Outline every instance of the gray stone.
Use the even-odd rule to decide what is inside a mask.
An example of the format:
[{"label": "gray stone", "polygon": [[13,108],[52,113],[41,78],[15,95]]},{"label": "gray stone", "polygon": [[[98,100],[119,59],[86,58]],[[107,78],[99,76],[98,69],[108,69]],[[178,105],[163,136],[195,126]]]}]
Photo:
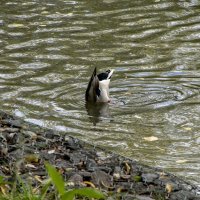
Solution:
[{"label": "gray stone", "polygon": [[143,182],[148,183],[154,183],[155,180],[159,178],[159,175],[158,174],[148,173],[146,174],[142,174],[142,178]]}]

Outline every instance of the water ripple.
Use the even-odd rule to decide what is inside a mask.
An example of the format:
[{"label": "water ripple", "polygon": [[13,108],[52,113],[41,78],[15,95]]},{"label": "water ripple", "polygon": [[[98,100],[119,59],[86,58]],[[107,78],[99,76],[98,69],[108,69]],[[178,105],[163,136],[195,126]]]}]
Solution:
[{"label": "water ripple", "polygon": [[[199,146],[199,103],[200,93],[199,32],[200,28],[199,1],[178,2],[148,1],[109,0],[97,1],[54,1],[48,0],[44,2],[30,0],[23,1],[6,1],[1,3],[0,25],[1,44],[0,77],[0,101],[2,109],[13,113],[31,122],[73,135],[119,153],[132,157],[147,164],[160,166],[199,184],[199,171],[200,163],[198,158]],[[111,68],[115,69],[111,82],[111,104],[91,106],[84,103],[84,91],[95,66],[100,72]],[[150,142],[143,139],[152,136],[158,137],[158,141]],[[188,160],[182,164],[177,163],[177,160]]]}]

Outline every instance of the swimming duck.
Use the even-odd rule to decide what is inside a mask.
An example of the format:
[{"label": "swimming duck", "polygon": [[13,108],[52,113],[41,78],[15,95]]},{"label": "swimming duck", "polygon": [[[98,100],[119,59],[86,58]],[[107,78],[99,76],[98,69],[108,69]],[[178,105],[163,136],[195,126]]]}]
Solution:
[{"label": "swimming duck", "polygon": [[114,71],[115,70],[108,70],[105,72],[101,73],[97,75],[97,69],[95,68],[88,84],[88,86],[85,94],[85,98],[87,102],[110,102],[109,93],[109,85],[111,77]]}]

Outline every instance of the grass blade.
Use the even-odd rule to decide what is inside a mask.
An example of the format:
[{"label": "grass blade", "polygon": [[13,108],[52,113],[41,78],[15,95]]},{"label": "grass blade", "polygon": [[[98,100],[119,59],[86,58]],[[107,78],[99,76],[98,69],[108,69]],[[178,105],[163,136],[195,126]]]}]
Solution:
[{"label": "grass blade", "polygon": [[51,184],[50,178],[46,183],[47,184],[43,184],[45,185],[41,188],[41,200],[44,200],[46,196],[48,190]]},{"label": "grass blade", "polygon": [[62,196],[62,200],[73,200],[73,198],[77,195],[86,197],[90,198],[101,199],[105,199],[105,195],[101,192],[95,189],[91,188],[82,188],[78,189],[75,189],[68,191]]},{"label": "grass blade", "polygon": [[60,173],[58,172],[57,171],[53,166],[47,163],[45,164],[46,168],[46,169],[53,183],[61,196],[62,195],[65,193],[64,182],[64,181]]}]

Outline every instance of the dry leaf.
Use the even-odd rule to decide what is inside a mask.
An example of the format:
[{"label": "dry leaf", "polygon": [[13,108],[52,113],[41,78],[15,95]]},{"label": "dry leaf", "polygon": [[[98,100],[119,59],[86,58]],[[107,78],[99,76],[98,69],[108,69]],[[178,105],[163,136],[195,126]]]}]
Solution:
[{"label": "dry leaf", "polygon": [[190,127],[183,127],[184,130],[191,131],[193,129]]},{"label": "dry leaf", "polygon": [[157,141],[158,139],[158,138],[154,136],[149,136],[151,137],[144,137],[143,139],[147,141]]},{"label": "dry leaf", "polygon": [[54,154],[55,152],[54,148],[53,150],[49,150],[48,153],[49,154]]},{"label": "dry leaf", "polygon": [[43,181],[40,176],[36,175],[34,177],[38,182],[43,183]]},{"label": "dry leaf", "polygon": [[39,155],[37,154],[30,154],[25,156],[25,161],[29,163],[38,163],[39,161]]},{"label": "dry leaf", "polygon": [[25,167],[34,169],[38,169],[33,165],[31,164],[26,164]]},{"label": "dry leaf", "polygon": [[18,28],[25,27],[24,24],[12,23],[14,24],[10,24],[8,25],[9,27],[10,28]]},{"label": "dry leaf", "polygon": [[95,188],[95,186],[92,182],[88,181],[84,181],[84,184],[88,185],[86,186],[91,186],[89,187]]},{"label": "dry leaf", "polygon": [[126,174],[129,174],[131,169],[131,168],[127,162],[125,162],[126,170]]},{"label": "dry leaf", "polygon": [[173,190],[173,186],[169,183],[167,183],[165,188],[168,193],[171,193]]},{"label": "dry leaf", "polygon": [[189,160],[177,160],[176,163],[182,164],[180,163],[185,163]]}]

